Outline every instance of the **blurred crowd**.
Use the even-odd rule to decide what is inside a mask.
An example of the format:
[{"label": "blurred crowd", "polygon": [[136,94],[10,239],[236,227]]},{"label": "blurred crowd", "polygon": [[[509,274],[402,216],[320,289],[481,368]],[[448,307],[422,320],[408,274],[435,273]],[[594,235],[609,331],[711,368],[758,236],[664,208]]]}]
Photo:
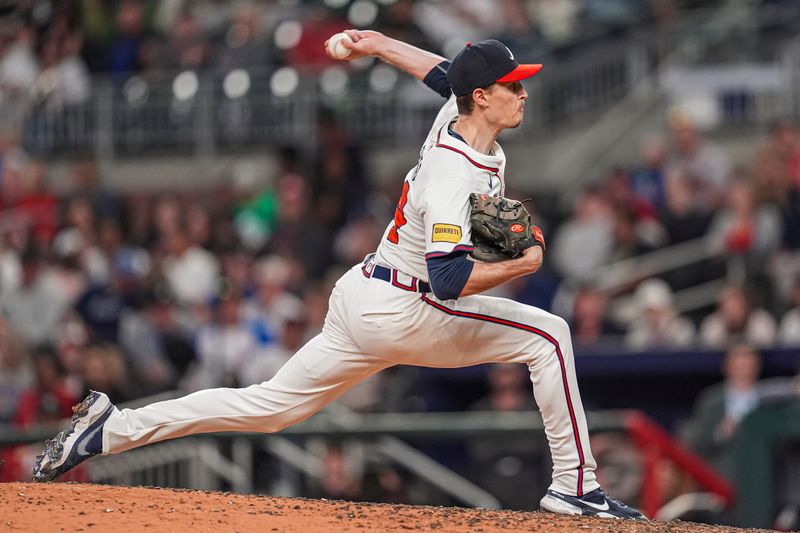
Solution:
[{"label": "blurred crowd", "polygon": [[[273,150],[279,169],[262,181],[246,166],[231,170],[210,190],[123,193],[106,187],[102,165],[90,158],[72,162],[68,184],[56,190],[48,162],[26,152],[14,130],[0,127],[0,422],[25,427],[70,416],[70,407],[90,389],[104,390],[116,403],[163,391],[246,385],[268,380],[301,345],[321,331],[331,288],[340,274],[375,249],[400,193],[402,175],[386,189],[370,180],[366,148],[351,142],[332,111],[323,113],[313,154],[289,146]],[[668,115],[664,129],[642,140],[638,164],[612,169],[582,190],[566,213],[541,195],[530,204],[549,241],[545,266],[537,275],[509,283],[493,292],[558,313],[570,322],[577,352],[707,348],[730,351],[723,369],[725,383],[701,396],[685,441],[729,474],[729,443],[739,422],[764,396],[757,381],[760,365],[757,348],[800,345],[800,140],[795,123],[780,120],[749,148],[755,155],[748,165],[704,136],[683,113]],[[92,72],[107,72],[121,80],[134,73],[152,79],[171,69],[231,69],[241,66],[286,64],[311,69],[328,63],[318,44],[327,36],[348,26],[372,26],[422,47],[449,55],[466,41],[492,35],[531,53],[545,53],[579,39],[587,28],[618,27],[646,18],[667,16],[680,2],[569,0],[319,2],[119,1],[90,0],[57,2],[17,1],[13,16],[0,20],[0,107],[30,94],[54,106],[78,105],[90,98]],[[326,444],[323,478],[307,492],[325,497],[430,503],[436,498],[385,464],[360,457],[359,447]],[[501,443],[476,439],[466,451],[476,466],[473,478],[511,507],[528,508],[528,492],[509,480],[548,479],[546,448],[536,439]],[[407,368],[382,373],[343,397],[342,404],[357,411],[425,410],[425,393]],[[486,396],[465,408],[480,410],[525,410],[534,408],[527,373],[520,366],[497,366],[481,375]],[[657,277],[634,275],[611,285],[597,276],[609,265],[679,245],[700,242],[698,257]],[[712,304],[682,308],[679,291],[721,280],[722,286]],[[8,454],[0,478],[26,477],[18,467],[25,461]]]},{"label": "blurred crowd", "polygon": [[[395,0],[335,0],[317,1],[285,0],[276,2],[193,0],[22,0],[5,9],[0,46],[8,54],[1,70],[3,82],[26,90],[40,73],[59,63],[73,63],[70,74],[76,78],[83,72],[107,72],[121,76],[139,73],[151,78],[166,69],[226,69],[281,64],[312,68],[329,62],[318,43],[345,27],[373,28],[429,50],[450,55],[468,41],[491,37],[502,38],[529,53],[545,53],[563,44],[587,39],[587,35],[652,19],[672,16],[682,3],[676,0],[637,2],[629,0]],[[689,2],[713,5],[720,2]]]},{"label": "blurred crowd", "polygon": [[[363,147],[352,145],[331,115],[313,157],[304,159],[290,146],[276,152],[280,169],[263,184],[239,172],[210,190],[122,194],[107,187],[93,159],[73,162],[67,190],[55,193],[48,176],[48,163],[29,157],[10,134],[0,138],[0,421],[26,422],[26,411],[18,408],[29,390],[51,391],[51,402],[30,408],[57,418],[89,388],[104,390],[117,402],[165,390],[247,385],[267,380],[301,345],[321,330],[331,287],[342,271],[372,252],[391,214],[398,190],[382,190],[369,180]],[[586,186],[570,212],[555,216],[534,215],[543,223],[549,242],[546,265],[538,274],[501,287],[494,292],[559,313],[570,321],[578,354],[600,349],[723,348],[742,341],[757,347],[798,344],[800,313],[800,232],[800,140],[792,122],[778,122],[755,149],[756,156],[750,168],[733,168],[728,153],[702,136],[685,116],[673,115],[663,133],[643,140],[641,163],[633,168],[616,168],[600,181]],[[596,274],[603,266],[698,239],[704,251],[700,259],[657,278],[631,279],[609,291],[597,285]],[[679,314],[674,292],[706,280],[724,281],[715,304],[693,313]],[[378,394],[374,384],[351,396],[355,409],[386,409],[393,395]]]},{"label": "blurred crowd", "polygon": [[[755,157],[747,166],[734,166],[732,156],[699,133],[686,116],[677,113],[669,117],[666,136],[651,136],[642,141],[640,166],[612,169],[604,179],[585,188],[570,216],[552,231],[550,255],[558,278],[572,281],[561,286],[552,304],[558,313],[570,317],[577,343],[588,346],[602,343],[604,336],[623,335],[628,348],[705,346],[720,349],[740,340],[758,346],[797,345],[800,284],[798,257],[800,201],[800,143],[796,126],[790,120],[775,123],[765,138],[753,150]],[[678,250],[676,267],[653,279],[636,278],[636,268],[627,269],[631,277],[608,288],[598,287],[597,275],[606,265],[686,243],[701,244],[682,261]],[[720,282],[715,308],[689,305],[683,317],[679,312],[675,292],[715,281]]]}]

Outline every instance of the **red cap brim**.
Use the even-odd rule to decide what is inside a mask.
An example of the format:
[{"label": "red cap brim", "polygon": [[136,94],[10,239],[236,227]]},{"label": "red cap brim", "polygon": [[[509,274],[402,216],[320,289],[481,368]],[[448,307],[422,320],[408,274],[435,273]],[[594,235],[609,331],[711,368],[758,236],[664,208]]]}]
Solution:
[{"label": "red cap brim", "polygon": [[496,82],[510,82],[519,81],[533,76],[539,72],[542,69],[543,65],[539,64],[519,64],[516,68],[506,75],[496,80]]}]

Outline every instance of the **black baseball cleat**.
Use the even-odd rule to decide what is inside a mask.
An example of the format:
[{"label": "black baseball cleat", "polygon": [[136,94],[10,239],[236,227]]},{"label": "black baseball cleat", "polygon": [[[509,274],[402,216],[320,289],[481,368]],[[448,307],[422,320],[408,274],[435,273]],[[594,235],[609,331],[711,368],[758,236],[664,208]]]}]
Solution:
[{"label": "black baseball cleat", "polygon": [[53,438],[46,441],[44,451],[37,457],[32,471],[34,480],[40,482],[50,481],[66,472],[92,456],[99,454],[102,450],[102,427],[115,408],[106,394],[94,391],[90,391],[89,395],[80,403],[73,407],[73,415],[68,427]]},{"label": "black baseball cleat", "polygon": [[642,513],[607,495],[601,487],[580,497],[565,495],[549,489],[539,504],[542,510],[561,514],[591,516],[622,519],[647,520]]}]

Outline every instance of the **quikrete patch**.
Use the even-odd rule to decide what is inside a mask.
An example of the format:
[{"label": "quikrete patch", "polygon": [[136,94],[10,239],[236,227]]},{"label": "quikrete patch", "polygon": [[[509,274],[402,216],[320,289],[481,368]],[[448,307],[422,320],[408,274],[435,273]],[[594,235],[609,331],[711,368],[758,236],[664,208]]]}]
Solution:
[{"label": "quikrete patch", "polygon": [[432,242],[442,242],[457,243],[461,240],[462,232],[460,226],[449,224],[434,224],[432,230]]}]

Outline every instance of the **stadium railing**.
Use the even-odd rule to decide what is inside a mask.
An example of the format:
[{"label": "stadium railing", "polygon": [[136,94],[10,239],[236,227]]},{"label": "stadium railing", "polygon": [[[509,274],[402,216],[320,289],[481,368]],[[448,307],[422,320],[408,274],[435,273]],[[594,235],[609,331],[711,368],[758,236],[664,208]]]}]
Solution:
[{"label": "stadium railing", "polygon": [[[89,101],[67,106],[32,95],[27,101],[10,104],[22,111],[21,137],[27,149],[38,156],[91,154],[106,160],[121,157],[168,152],[192,155],[245,150],[266,145],[312,145],[316,142],[321,106],[335,109],[352,140],[367,144],[419,142],[442,102],[436,97],[405,89],[403,79],[386,82],[373,73],[389,67],[379,65],[371,70],[332,68],[333,74],[290,69],[248,68],[223,73],[184,71],[165,74],[154,80],[137,74],[122,82],[106,77],[94,77]],[[514,138],[550,135],[565,124],[584,123],[591,114],[603,110],[626,95],[647,69],[648,42],[635,39],[599,45],[583,56],[549,65],[549,74],[532,88],[528,104],[534,111]],[[0,116],[9,116],[8,110],[0,110]]]},{"label": "stadium railing", "polygon": [[[212,437],[207,435],[158,444],[116,456],[99,458],[89,464],[88,472],[90,481],[122,484],[145,484],[214,489],[229,487],[242,492],[251,492],[253,488],[252,450],[266,442],[284,442],[266,449],[308,475],[320,477],[319,458],[293,441],[319,438],[336,441],[351,439],[374,443],[380,455],[422,477],[457,501],[470,506],[496,508],[500,506],[496,499],[461,476],[404,443],[401,439],[436,441],[484,436],[500,436],[504,439],[534,435],[543,438],[544,429],[539,412],[382,413],[378,414],[333,413],[326,411],[309,420],[275,435],[251,434],[220,434]],[[641,412],[633,411],[590,412],[589,423],[592,434],[608,432],[626,434],[637,445],[644,468],[642,488],[644,511],[653,518],[667,502],[663,501],[656,464],[664,458],[672,461],[695,480],[699,486],[716,495],[727,505],[732,503],[734,488],[716,474],[698,457],[677,442]],[[22,431],[5,427],[0,434],[0,445],[35,443],[51,434],[53,427],[49,425]],[[223,439],[231,444],[230,459],[220,452]]]}]

